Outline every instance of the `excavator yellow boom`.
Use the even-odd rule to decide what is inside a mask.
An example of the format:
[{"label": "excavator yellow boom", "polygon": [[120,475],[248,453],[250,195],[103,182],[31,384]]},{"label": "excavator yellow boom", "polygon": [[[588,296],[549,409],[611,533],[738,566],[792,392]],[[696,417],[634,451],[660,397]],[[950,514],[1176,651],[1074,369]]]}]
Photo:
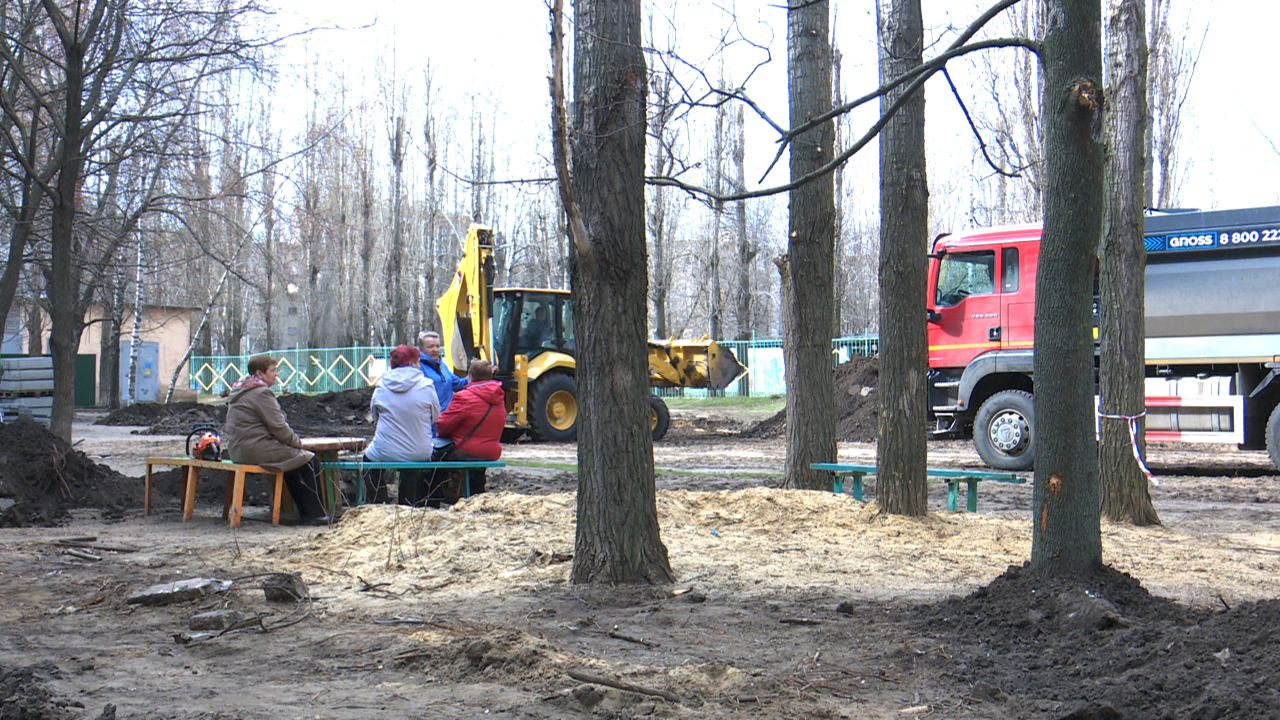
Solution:
[{"label": "excavator yellow boom", "polygon": [[449,286],[436,303],[443,330],[442,344],[444,356],[452,368],[461,374],[466,374],[470,359],[479,358],[494,362],[490,324],[492,319],[493,285],[495,275],[493,233],[489,227],[472,224],[467,231],[463,256]]}]

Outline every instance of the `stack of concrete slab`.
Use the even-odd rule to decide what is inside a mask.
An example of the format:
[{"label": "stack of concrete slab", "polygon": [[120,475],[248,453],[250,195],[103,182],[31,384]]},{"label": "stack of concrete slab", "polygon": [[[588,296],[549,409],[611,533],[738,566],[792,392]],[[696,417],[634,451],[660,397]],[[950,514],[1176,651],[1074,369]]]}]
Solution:
[{"label": "stack of concrete slab", "polygon": [[52,361],[51,357],[0,358],[0,414],[5,422],[24,416],[30,417],[46,426],[50,425],[54,385]]}]

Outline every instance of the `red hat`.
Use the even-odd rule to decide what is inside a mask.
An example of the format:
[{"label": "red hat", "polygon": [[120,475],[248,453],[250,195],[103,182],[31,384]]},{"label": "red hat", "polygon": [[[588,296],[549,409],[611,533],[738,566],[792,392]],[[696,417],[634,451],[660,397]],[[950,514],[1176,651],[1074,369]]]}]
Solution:
[{"label": "red hat", "polygon": [[417,348],[407,345],[400,345],[393,350],[390,355],[390,365],[391,369],[407,366],[415,365],[419,363],[420,359],[420,352]]}]

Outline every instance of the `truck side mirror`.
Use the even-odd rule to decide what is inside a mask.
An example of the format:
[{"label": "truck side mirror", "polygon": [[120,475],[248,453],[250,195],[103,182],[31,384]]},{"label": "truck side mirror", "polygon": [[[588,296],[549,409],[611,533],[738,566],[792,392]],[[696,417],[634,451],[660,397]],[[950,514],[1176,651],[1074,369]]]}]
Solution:
[{"label": "truck side mirror", "polygon": [[927,309],[927,321],[931,323],[935,323],[940,322],[942,316],[940,312],[936,310],[932,309]]}]

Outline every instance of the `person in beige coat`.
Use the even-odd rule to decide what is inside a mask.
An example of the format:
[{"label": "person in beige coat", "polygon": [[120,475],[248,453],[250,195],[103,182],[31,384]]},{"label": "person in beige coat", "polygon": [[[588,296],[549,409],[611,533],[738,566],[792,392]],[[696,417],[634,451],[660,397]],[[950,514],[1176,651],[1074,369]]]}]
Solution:
[{"label": "person in beige coat", "polygon": [[232,385],[224,428],[223,439],[233,462],[259,465],[269,472],[283,472],[286,485],[298,506],[303,523],[315,525],[329,524],[330,520],[325,514],[318,492],[318,473],[314,453],[302,448],[301,440],[289,426],[271,387],[278,379],[277,362],[267,354],[251,357],[247,367],[249,375]]}]

